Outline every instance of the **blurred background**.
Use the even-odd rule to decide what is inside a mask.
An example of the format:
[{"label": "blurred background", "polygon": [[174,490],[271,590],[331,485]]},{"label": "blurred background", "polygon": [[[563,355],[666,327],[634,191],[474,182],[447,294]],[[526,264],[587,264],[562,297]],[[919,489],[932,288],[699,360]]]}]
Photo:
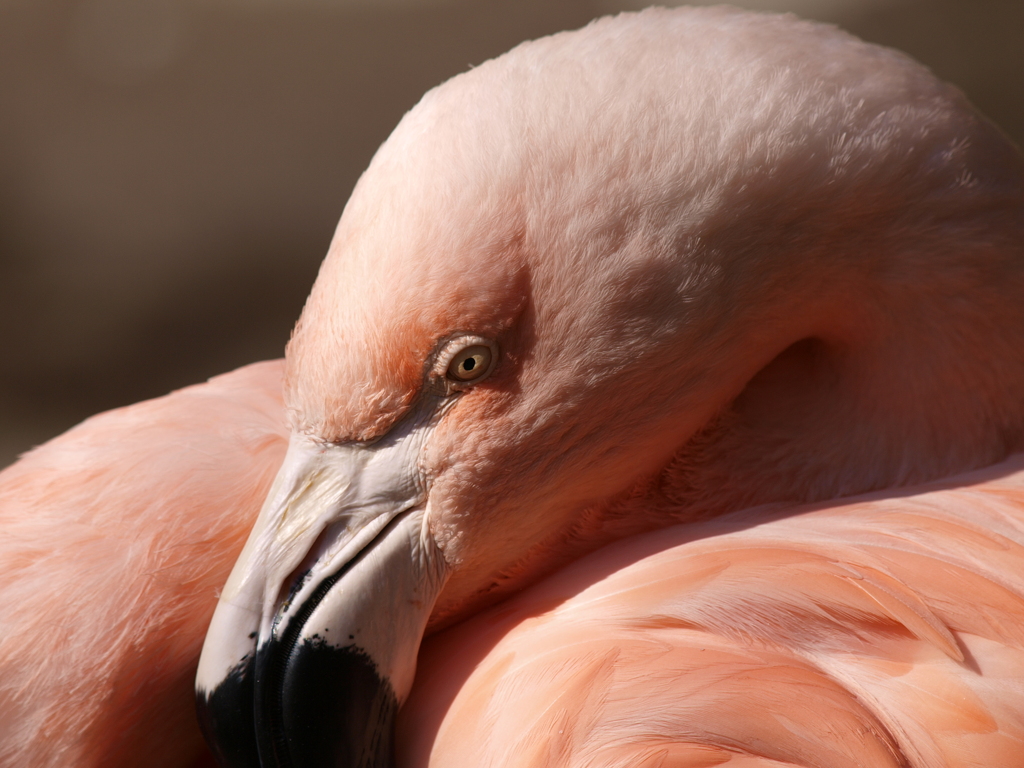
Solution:
[{"label": "blurred background", "polygon": [[[627,0],[0,0],[0,465],[97,411],[159,395],[254,360],[280,356],[352,186],[378,145],[426,89],[527,39],[582,25],[596,16],[648,5]],[[961,88],[1020,145],[1024,142],[1024,0],[750,0],[733,5],[783,11],[838,24],[865,39],[903,49]]]}]

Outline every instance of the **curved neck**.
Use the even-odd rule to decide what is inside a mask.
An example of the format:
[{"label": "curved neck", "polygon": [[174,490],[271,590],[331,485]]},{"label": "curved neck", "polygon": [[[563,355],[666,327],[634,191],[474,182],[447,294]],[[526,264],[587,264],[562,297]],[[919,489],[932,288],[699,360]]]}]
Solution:
[{"label": "curved neck", "polygon": [[[806,325],[812,331],[775,339],[782,351],[748,377],[742,391],[678,451],[661,471],[632,490],[628,500],[611,503],[602,519],[620,537],[635,519],[646,530],[673,521],[688,521],[766,503],[816,501],[919,483],[996,463],[1024,447],[1024,252],[990,258],[971,257],[969,269],[878,282],[873,274],[871,294],[833,296],[822,302],[826,322]],[[779,319],[761,317],[754,325],[779,325]],[[752,350],[732,349],[726,355],[747,355]],[[647,507],[648,515],[632,515],[637,506]],[[652,506],[664,514],[649,515]]]}]

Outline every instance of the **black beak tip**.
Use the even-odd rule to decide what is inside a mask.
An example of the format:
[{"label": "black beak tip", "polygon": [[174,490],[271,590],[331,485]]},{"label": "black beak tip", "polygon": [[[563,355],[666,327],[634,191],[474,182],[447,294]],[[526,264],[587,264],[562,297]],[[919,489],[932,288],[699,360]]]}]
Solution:
[{"label": "black beak tip", "polygon": [[260,761],[257,749],[256,727],[252,703],[254,695],[255,664],[251,656],[234,668],[220,685],[210,692],[196,691],[197,715],[202,732],[219,764],[225,768],[260,768]]},{"label": "black beak tip", "polygon": [[212,692],[197,692],[197,711],[201,729],[219,764],[225,768],[394,768],[394,727],[398,703],[389,681],[380,675],[372,658],[359,646],[334,647],[316,637],[297,642],[290,652],[277,641],[261,647],[255,658],[240,663]]},{"label": "black beak tip", "polygon": [[276,670],[271,659],[264,665],[262,648],[256,666],[269,674],[261,676],[257,705],[261,728],[258,738],[265,766],[273,765],[277,768],[312,766],[319,768],[391,768],[394,764],[393,732],[398,703],[389,681],[380,675],[372,657],[355,645],[339,648],[315,637],[300,641],[287,656],[285,666]]}]

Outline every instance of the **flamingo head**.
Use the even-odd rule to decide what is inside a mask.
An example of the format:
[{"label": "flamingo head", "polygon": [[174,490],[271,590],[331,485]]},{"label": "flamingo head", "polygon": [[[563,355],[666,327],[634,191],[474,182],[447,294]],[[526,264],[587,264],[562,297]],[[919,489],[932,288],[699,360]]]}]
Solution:
[{"label": "flamingo head", "polygon": [[[218,605],[199,669],[198,688],[203,724],[225,764],[243,766],[388,765],[390,718],[411,687],[418,644],[426,628],[452,621],[571,557],[623,534],[748,504],[835,496],[920,479],[1004,449],[1019,420],[1023,373],[962,360],[962,346],[994,325],[1022,328],[1020,309],[998,297],[1021,282],[1022,164],[1012,147],[952,89],[900,54],[862,43],[830,27],[718,9],[682,9],[621,16],[519,47],[429,92],[382,146],[353,193],[287,352],[287,401],[294,432],[288,456]],[[894,307],[920,322],[976,329],[918,349],[894,321]],[[957,398],[955,414],[925,413],[921,402]],[[955,304],[966,279],[985,310]],[[959,434],[963,449],[934,450],[935,435]]]}]

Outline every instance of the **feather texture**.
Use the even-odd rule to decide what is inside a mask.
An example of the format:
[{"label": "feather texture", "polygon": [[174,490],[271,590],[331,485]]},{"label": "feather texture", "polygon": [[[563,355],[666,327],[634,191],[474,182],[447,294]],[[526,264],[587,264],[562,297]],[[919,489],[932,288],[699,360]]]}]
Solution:
[{"label": "feather texture", "polygon": [[756,510],[639,536],[605,548],[495,609],[428,640],[400,734],[406,765],[493,768],[752,765],[957,767],[1013,768],[1024,756],[1024,456],[989,469],[894,495],[878,495],[796,510]]},{"label": "feather texture", "polygon": [[0,475],[0,766],[184,766],[206,751],[195,719],[192,688],[199,651],[220,589],[267,492],[288,444],[281,395],[282,361],[256,364],[158,399],[98,415],[30,453]]}]

